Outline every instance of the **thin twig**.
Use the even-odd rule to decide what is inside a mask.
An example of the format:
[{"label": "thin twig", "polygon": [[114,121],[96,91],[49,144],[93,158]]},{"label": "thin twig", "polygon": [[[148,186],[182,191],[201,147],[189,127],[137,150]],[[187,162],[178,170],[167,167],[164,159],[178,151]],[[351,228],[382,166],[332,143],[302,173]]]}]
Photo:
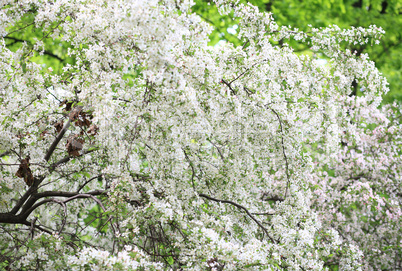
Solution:
[{"label": "thin twig", "polygon": [[220,156],[223,162],[227,162],[226,161],[219,147],[216,146],[216,144],[214,144],[211,140],[207,139],[208,143],[209,142],[217,149]]},{"label": "thin twig", "polygon": [[264,213],[251,213],[254,215],[275,215],[275,213],[266,212]]},{"label": "thin twig", "polygon": [[103,175],[98,175],[94,177],[93,177],[88,180],[77,189],[77,193],[79,193],[81,190],[82,189],[90,182],[93,180],[98,178],[102,176]]},{"label": "thin twig", "polygon": [[192,186],[195,191],[194,175],[195,177],[195,170],[191,160],[189,158],[185,150],[183,149],[182,149],[184,153],[185,157],[189,164],[191,168],[192,172],[191,180],[192,182]]}]

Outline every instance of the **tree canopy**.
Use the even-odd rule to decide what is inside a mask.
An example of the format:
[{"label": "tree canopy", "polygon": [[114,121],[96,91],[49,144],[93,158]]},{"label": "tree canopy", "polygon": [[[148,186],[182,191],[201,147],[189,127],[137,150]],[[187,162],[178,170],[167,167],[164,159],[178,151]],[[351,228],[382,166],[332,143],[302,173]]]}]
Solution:
[{"label": "tree canopy", "polygon": [[196,11],[200,7],[187,0],[109,0],[59,0],[55,1],[9,1],[2,6],[0,19],[0,268],[14,270],[387,270],[402,269],[401,223],[402,145],[401,106],[396,103],[380,105],[384,94],[388,92],[388,82],[367,53],[350,49],[380,47],[384,31],[379,25],[343,29],[335,25],[326,27],[302,26],[298,28],[277,24],[274,14],[259,10],[258,6],[227,0],[212,1],[221,18],[235,21],[237,34],[218,46],[208,45],[214,29]]},{"label": "tree canopy", "polygon": [[[295,27],[305,31],[309,31],[309,24],[318,27],[327,27],[334,24],[342,28],[357,27],[368,27],[371,25],[381,26],[386,32],[382,38],[380,46],[372,46],[371,43],[362,45],[358,44],[346,44],[348,49],[355,50],[359,53],[368,53],[379,69],[387,79],[390,85],[390,90],[384,97],[384,103],[390,103],[394,100],[402,101],[402,87],[400,79],[402,75],[402,35],[400,29],[402,29],[402,5],[400,1],[396,0],[365,1],[361,0],[332,1],[328,0],[323,0],[319,1],[315,0],[285,0],[281,1],[271,0],[250,0],[241,2],[245,3],[249,2],[259,7],[260,11],[271,12],[274,19],[280,25]],[[215,7],[210,0],[201,0],[193,7],[193,11],[200,15],[203,19],[210,23],[214,26],[214,30],[211,36],[210,44],[215,44],[221,40],[227,40],[239,46],[241,42],[236,36],[236,30],[231,27],[237,27],[237,21],[231,16],[222,16]],[[306,54],[309,48],[305,44],[291,41],[296,51]],[[356,87],[356,91],[359,95],[359,88]],[[320,54],[320,57],[326,57]]]}]

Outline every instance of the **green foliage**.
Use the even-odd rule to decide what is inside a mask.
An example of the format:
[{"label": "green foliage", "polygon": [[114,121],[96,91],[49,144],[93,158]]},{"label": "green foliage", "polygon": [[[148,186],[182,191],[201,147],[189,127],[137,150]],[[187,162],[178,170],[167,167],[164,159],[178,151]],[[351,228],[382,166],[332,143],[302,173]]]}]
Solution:
[{"label": "green foliage", "polygon": [[[84,221],[85,225],[89,225],[96,229],[99,233],[106,233],[109,229],[107,217],[104,214],[99,205],[95,205],[92,209],[88,210],[86,217],[82,220]],[[92,238],[89,235],[88,238]]]},{"label": "green foliage", "polygon": [[[62,69],[67,64],[74,64],[74,59],[68,56],[68,50],[70,46],[67,42],[63,41],[59,38],[51,39],[48,38],[52,31],[46,29],[58,29],[59,27],[57,24],[46,27],[43,25],[40,27],[35,27],[34,16],[36,10],[32,10],[32,12],[25,14],[18,23],[8,29],[9,33],[4,39],[5,39],[7,47],[14,52],[25,46],[31,50],[27,51],[33,54],[33,56],[30,60],[41,65],[45,68],[52,67],[53,72],[61,75]],[[33,50],[33,45],[38,41],[43,41],[43,46],[41,52],[37,54],[36,50]],[[22,63],[23,67],[26,66],[26,63]]]}]

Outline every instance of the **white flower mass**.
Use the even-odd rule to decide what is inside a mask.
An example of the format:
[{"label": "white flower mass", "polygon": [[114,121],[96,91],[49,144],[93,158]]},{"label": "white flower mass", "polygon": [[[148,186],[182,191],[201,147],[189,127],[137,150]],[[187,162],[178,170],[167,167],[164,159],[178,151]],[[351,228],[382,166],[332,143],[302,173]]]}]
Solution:
[{"label": "white flower mass", "polygon": [[[222,15],[233,13],[239,23],[231,29],[245,44],[237,47],[227,41],[213,48],[208,43],[212,27],[191,11],[192,0],[93,0],[17,1],[5,0],[0,11],[0,241],[0,267],[16,270],[336,270],[397,270],[401,267],[401,241],[402,131],[400,105],[380,105],[382,96],[388,91],[387,82],[368,57],[343,48],[345,44],[377,44],[384,32],[380,27],[341,29],[335,25],[306,32],[286,26],[278,27],[270,13],[262,13],[256,7],[227,0],[214,0]],[[68,45],[68,56],[74,61],[64,62],[60,70],[34,62],[34,56],[47,53],[46,39]],[[42,30],[42,38],[34,44],[24,44],[17,50],[8,49],[5,40],[11,28],[23,31],[22,21]],[[295,40],[306,45],[322,59],[294,53],[287,40]],[[359,96],[351,95],[355,81],[365,91]]]}]

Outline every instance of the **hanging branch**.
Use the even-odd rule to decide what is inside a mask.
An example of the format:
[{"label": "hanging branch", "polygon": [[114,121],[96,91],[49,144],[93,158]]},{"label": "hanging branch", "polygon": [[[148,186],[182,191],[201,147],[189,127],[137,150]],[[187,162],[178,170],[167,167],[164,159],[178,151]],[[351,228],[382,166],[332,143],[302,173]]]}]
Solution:
[{"label": "hanging branch", "polygon": [[281,142],[283,155],[285,160],[286,170],[287,181],[285,193],[285,198],[287,197],[288,187],[289,189],[290,183],[290,177],[289,170],[288,159],[285,152],[284,137],[282,122],[278,114],[275,110],[270,108],[272,112],[276,115],[280,124],[281,136]]},{"label": "hanging branch", "polygon": [[240,209],[244,210],[247,214],[265,233],[273,243],[276,243],[273,238],[269,235],[268,231],[245,207],[239,204],[229,200],[223,200],[214,198],[205,194],[199,193],[199,196],[216,202],[223,203],[227,203],[235,206]]}]

